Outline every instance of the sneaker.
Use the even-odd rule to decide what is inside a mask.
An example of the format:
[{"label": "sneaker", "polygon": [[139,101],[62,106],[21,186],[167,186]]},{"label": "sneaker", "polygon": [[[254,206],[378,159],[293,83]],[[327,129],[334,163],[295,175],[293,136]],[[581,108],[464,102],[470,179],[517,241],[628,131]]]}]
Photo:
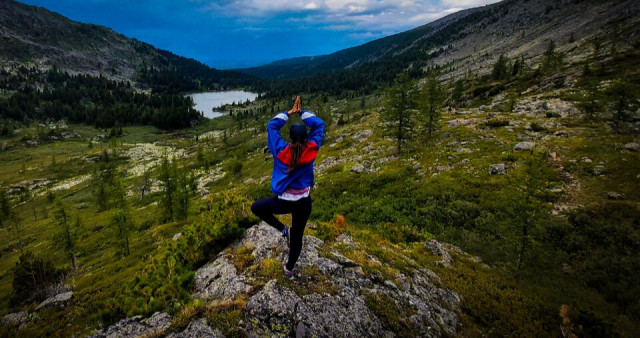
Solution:
[{"label": "sneaker", "polygon": [[294,277],[294,273],[293,271],[289,271],[286,267],[286,263],[284,266],[283,264],[284,276],[285,278],[289,279],[293,279]]},{"label": "sneaker", "polygon": [[289,231],[289,227],[285,226],[283,231],[282,232],[282,237],[284,237],[287,241],[288,245],[290,241]]}]

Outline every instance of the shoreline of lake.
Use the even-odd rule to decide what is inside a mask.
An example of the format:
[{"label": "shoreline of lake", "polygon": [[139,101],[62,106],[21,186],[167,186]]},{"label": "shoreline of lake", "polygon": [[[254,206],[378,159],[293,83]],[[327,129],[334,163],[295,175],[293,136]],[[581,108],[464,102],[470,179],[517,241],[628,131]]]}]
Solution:
[{"label": "shoreline of lake", "polygon": [[258,93],[249,92],[241,90],[233,90],[229,91],[217,91],[190,93],[185,95],[191,97],[194,102],[194,108],[202,113],[206,117],[211,119],[224,116],[226,112],[221,112],[213,109],[227,104],[238,103],[243,103],[248,100],[253,101],[258,97]]}]

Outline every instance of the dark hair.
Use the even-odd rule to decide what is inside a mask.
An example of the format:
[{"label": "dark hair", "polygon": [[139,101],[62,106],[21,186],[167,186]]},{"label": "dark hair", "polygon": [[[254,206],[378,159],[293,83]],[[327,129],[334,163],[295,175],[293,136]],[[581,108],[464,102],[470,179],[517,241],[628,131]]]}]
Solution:
[{"label": "dark hair", "polygon": [[287,173],[288,174],[295,169],[299,161],[300,157],[306,146],[307,133],[305,125],[298,122],[293,124],[290,128],[290,137],[292,142],[289,147],[291,154],[291,161]]}]

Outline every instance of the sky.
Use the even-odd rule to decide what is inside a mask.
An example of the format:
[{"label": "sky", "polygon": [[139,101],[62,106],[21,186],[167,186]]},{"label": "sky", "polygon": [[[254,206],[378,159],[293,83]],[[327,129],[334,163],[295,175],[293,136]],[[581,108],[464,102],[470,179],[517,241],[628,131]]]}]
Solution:
[{"label": "sky", "polygon": [[77,21],[107,26],[118,32],[180,55],[193,58],[218,69],[240,68],[261,65],[272,61],[299,56],[311,56],[327,54],[419,26],[463,9],[498,2],[499,0],[260,0],[20,0],[21,2],[46,8]]}]

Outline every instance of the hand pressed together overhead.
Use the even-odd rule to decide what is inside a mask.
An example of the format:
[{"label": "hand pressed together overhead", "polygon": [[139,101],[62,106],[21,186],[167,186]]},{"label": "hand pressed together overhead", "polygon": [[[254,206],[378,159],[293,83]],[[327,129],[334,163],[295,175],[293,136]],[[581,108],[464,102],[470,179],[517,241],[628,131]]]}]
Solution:
[{"label": "hand pressed together overhead", "polygon": [[291,110],[288,111],[288,114],[291,115],[298,113],[300,113],[302,109],[301,108],[301,100],[299,95],[298,95],[295,100],[295,102]]}]

